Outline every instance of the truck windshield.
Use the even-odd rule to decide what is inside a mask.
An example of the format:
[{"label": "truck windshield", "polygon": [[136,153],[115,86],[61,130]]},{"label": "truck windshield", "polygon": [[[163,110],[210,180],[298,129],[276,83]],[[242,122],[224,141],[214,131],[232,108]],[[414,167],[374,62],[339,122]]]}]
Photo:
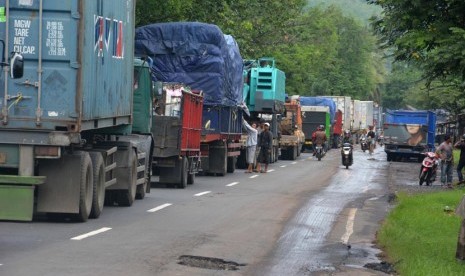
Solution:
[{"label": "truck windshield", "polygon": [[414,146],[421,144],[426,144],[427,130],[425,126],[414,124],[395,124],[397,125],[389,124],[385,124],[384,127],[384,137],[385,143],[390,144],[390,143],[399,144],[403,144],[407,145]]}]

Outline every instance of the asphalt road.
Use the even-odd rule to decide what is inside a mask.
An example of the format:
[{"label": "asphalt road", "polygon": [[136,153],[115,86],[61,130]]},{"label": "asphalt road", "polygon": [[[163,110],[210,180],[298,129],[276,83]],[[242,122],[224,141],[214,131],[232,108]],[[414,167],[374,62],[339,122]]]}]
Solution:
[{"label": "asphalt road", "polygon": [[[30,223],[0,222],[0,275],[194,275],[383,275],[362,267],[368,262],[379,262],[375,255],[379,252],[371,245],[380,222],[388,210],[388,192],[386,187],[389,180],[388,167],[382,148],[378,148],[373,157],[356,149],[355,164],[347,170],[340,165],[339,151],[331,150],[320,162],[312,158],[310,154],[302,154],[297,161],[280,161],[270,165],[268,174],[245,174],[242,169],[223,177],[196,177],[196,183],[183,190],[154,185],[150,194],[143,200],[139,200],[131,207],[105,207],[100,218],[83,223],[76,223],[65,221],[54,222],[40,219]],[[418,163],[405,164],[413,169],[419,167]]]}]

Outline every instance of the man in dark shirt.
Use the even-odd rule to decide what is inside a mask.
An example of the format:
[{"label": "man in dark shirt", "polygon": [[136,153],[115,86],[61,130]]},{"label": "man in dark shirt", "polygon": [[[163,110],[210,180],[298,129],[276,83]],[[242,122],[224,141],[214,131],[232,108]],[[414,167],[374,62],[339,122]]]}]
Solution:
[{"label": "man in dark shirt", "polygon": [[259,171],[262,173],[266,173],[270,159],[270,156],[272,147],[273,137],[271,132],[269,130],[270,126],[269,122],[264,124],[264,129],[261,133],[259,137],[258,145],[260,146],[260,154],[259,152],[258,162],[264,164],[264,170]]}]

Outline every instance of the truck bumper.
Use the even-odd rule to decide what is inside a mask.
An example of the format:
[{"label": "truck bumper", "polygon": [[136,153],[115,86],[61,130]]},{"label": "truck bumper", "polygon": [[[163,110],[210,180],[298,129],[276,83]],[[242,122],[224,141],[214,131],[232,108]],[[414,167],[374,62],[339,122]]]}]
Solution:
[{"label": "truck bumper", "polygon": [[0,220],[28,221],[32,220],[34,208],[34,194],[35,186],[45,183],[45,177],[27,177],[4,175],[0,175]]}]

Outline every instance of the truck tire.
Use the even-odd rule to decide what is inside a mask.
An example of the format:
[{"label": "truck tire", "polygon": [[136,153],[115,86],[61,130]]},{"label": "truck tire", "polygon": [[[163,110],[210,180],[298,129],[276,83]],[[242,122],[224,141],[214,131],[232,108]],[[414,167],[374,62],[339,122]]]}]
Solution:
[{"label": "truck tire", "polygon": [[195,182],[195,173],[188,173],[187,180],[187,184],[190,185],[194,184]]},{"label": "truck tire", "polygon": [[236,165],[237,157],[235,156],[231,156],[227,158],[227,173],[234,173]]},{"label": "truck tire", "polygon": [[93,182],[93,175],[92,160],[87,152],[80,152],[81,156],[80,169],[80,184],[79,207],[79,212],[76,216],[76,220],[80,222],[84,222],[88,220],[92,207]]},{"label": "truck tire", "polygon": [[131,206],[133,203],[135,199],[136,192],[137,186],[136,187],[137,177],[137,157],[135,152],[131,150],[133,154],[130,154],[131,158],[131,164],[129,168],[128,169],[131,175],[130,176],[131,181],[128,185],[126,190],[118,190],[117,193],[117,202],[119,206]]},{"label": "truck tire", "polygon": [[291,160],[296,160],[298,155],[298,146],[294,146],[293,148],[292,146]]},{"label": "truck tire", "polygon": [[240,150],[240,154],[237,159],[236,164],[237,168],[240,169],[247,169],[247,165],[248,165],[246,161],[246,151],[248,151],[244,148]]},{"label": "truck tire", "polygon": [[144,183],[140,185],[137,186],[136,191],[136,199],[140,200],[145,198],[148,182],[147,178]]},{"label": "truck tire", "polygon": [[105,200],[105,170],[103,158],[102,154],[98,152],[89,152],[90,157],[92,161],[93,173],[93,188],[92,203],[92,207],[90,215],[90,218],[98,218],[102,212]]},{"label": "truck tire", "polygon": [[186,156],[183,156],[181,161],[176,164],[181,166],[181,177],[180,181],[177,185],[177,187],[181,189],[185,189],[187,187],[188,175],[189,166],[188,161]]}]

